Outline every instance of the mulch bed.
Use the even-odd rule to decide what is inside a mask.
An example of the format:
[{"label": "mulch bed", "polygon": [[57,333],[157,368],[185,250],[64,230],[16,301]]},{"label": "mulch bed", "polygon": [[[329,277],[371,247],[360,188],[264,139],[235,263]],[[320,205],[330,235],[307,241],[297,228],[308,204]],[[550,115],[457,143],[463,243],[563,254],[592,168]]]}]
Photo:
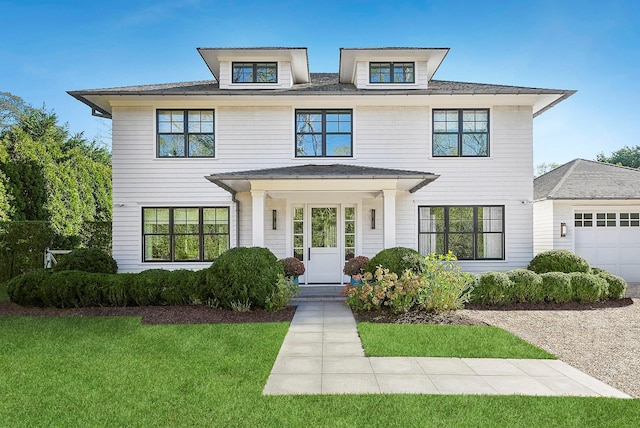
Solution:
[{"label": "mulch bed", "polygon": [[0,316],[64,317],[124,316],[142,317],[141,324],[184,324],[243,323],[272,322],[290,322],[295,312],[295,307],[290,306],[279,312],[269,312],[258,309],[247,312],[239,312],[200,305],[168,306],[122,307],[95,307],[62,309],[50,307],[43,308],[35,307],[25,307],[9,302],[0,302]]},{"label": "mulch bed", "polygon": [[471,303],[466,305],[464,309],[479,310],[497,310],[501,311],[520,310],[578,310],[580,311],[610,308],[625,307],[633,304],[632,298],[623,298],[621,299],[612,299],[594,303],[582,304],[577,302],[557,303],[559,304],[549,303],[518,303],[501,306],[495,306],[483,305]]},{"label": "mulch bed", "polygon": [[381,309],[383,310],[370,311],[354,312],[354,316],[358,322],[384,323],[399,324],[424,324],[457,325],[487,325],[486,323],[470,318],[455,311],[444,312],[440,313],[428,313],[421,311],[410,311],[406,313],[394,314],[389,309]]}]

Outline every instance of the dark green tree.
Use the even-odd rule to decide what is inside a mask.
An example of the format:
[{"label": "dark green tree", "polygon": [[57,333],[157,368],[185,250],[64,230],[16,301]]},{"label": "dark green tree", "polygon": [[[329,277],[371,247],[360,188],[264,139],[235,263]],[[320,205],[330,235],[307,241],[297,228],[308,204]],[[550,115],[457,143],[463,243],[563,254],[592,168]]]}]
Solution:
[{"label": "dark green tree", "polygon": [[640,169],[640,146],[636,145],[635,147],[624,146],[624,147],[614,152],[609,156],[607,156],[602,152],[596,156],[596,160],[600,162],[613,164],[633,168]]}]

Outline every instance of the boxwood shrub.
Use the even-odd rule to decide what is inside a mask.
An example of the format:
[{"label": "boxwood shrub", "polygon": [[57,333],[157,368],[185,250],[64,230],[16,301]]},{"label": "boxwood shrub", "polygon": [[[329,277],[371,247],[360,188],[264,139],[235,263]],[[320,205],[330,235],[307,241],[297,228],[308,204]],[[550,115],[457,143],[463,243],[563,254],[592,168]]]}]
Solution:
[{"label": "boxwood shrub", "polygon": [[571,284],[571,278],[569,274],[561,272],[547,272],[539,275],[542,280],[542,288],[545,300],[551,303],[564,303],[572,301],[574,296],[573,290]]},{"label": "boxwood shrub", "polygon": [[581,303],[592,303],[600,300],[607,295],[608,284],[606,280],[599,276],[582,272],[574,272],[569,274],[573,291],[574,299]]},{"label": "boxwood shrub", "polygon": [[608,284],[607,295],[604,297],[611,299],[619,299],[623,298],[626,292],[627,286],[626,281],[622,278],[616,275],[610,273],[604,270],[599,269],[596,273],[596,275],[604,279]]},{"label": "boxwood shrub", "polygon": [[524,269],[517,269],[506,272],[506,273],[512,283],[510,290],[511,294],[511,299],[513,302],[530,303],[536,303],[543,302],[545,297],[542,285],[542,280],[539,275],[532,271]]},{"label": "boxwood shrub", "polygon": [[490,305],[496,305],[501,306],[512,302],[512,290],[513,284],[506,273],[489,271],[480,274],[475,277],[473,284],[473,289],[470,295],[471,302]]},{"label": "boxwood shrub", "polygon": [[101,249],[93,248],[83,248],[74,250],[67,254],[60,257],[60,261],[52,267],[55,272],[69,270],[75,270],[93,273],[108,273],[113,274],[117,272],[117,262],[107,253]]},{"label": "boxwood shrub", "polygon": [[224,252],[207,270],[206,279],[208,298],[216,298],[222,307],[230,309],[232,303],[250,303],[252,307],[264,308],[267,300],[273,293],[278,281],[278,275],[284,275],[283,266],[269,249],[260,247],[237,247]]},{"label": "boxwood shrub", "polygon": [[539,274],[549,272],[562,272],[566,273],[579,272],[590,273],[590,268],[589,264],[585,259],[570,251],[566,250],[550,250],[539,254],[534,257],[529,264],[528,269]]},{"label": "boxwood shrub", "polygon": [[390,273],[394,273],[400,276],[408,269],[417,274],[423,272],[426,266],[425,258],[418,251],[404,247],[394,247],[392,248],[384,249],[379,252],[369,260],[365,267],[365,271],[374,274],[378,266],[382,266],[384,269],[388,269]]}]

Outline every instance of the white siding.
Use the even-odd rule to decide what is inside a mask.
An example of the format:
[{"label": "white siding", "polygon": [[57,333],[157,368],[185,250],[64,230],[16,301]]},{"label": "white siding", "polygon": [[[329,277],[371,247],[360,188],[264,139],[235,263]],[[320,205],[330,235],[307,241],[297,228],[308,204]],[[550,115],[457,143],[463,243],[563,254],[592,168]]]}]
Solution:
[{"label": "white siding", "polygon": [[[533,205],[534,231],[534,255],[535,255],[541,252],[550,250],[554,248],[553,231],[553,201],[549,200],[535,202]],[[559,232],[559,225],[558,227],[558,234]]]}]

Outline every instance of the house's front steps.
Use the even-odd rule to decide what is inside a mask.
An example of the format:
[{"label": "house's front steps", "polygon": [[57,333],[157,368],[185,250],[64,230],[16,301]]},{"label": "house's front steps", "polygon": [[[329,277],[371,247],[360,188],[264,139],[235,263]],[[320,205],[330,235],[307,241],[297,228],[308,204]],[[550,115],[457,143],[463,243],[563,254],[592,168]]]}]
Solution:
[{"label": "house's front steps", "polygon": [[266,395],[352,394],[461,394],[571,396],[597,396],[621,398],[632,397],[558,360],[445,358],[423,357],[365,357],[353,315],[345,303],[336,301],[306,300],[302,297],[297,303],[298,307],[263,392]]}]

